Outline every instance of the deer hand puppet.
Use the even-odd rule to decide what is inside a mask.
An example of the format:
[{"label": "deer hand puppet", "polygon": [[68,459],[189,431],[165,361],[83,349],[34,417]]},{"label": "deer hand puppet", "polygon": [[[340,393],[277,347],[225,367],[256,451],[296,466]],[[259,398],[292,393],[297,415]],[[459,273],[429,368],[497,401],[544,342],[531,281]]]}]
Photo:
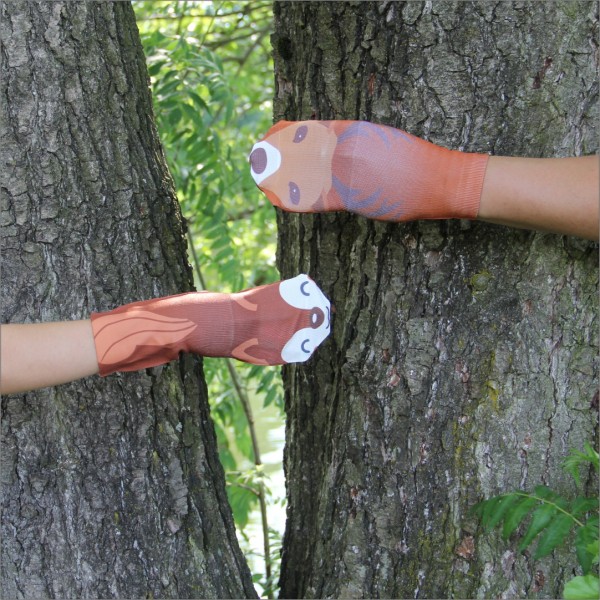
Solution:
[{"label": "deer hand puppet", "polygon": [[192,352],[209,357],[233,357],[246,362],[262,365],[273,365],[306,361],[322,341],[329,335],[331,326],[330,303],[313,280],[306,275],[300,275],[295,278],[231,294],[203,292],[194,292],[128,304],[109,312],[91,314],[91,320],[100,374],[104,376],[116,371],[131,371],[163,364],[178,357],[179,351]]},{"label": "deer hand puppet", "polygon": [[274,205],[285,210],[297,212],[350,211],[373,219],[399,222],[420,219],[477,218],[488,155],[448,150],[391,127],[359,121],[280,121],[271,128],[263,139],[254,145],[249,157],[252,175],[257,185]]}]

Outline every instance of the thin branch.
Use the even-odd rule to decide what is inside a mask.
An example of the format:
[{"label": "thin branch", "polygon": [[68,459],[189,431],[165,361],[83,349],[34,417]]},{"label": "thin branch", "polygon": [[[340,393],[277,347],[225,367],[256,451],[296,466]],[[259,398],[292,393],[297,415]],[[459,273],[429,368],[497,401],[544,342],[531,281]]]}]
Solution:
[{"label": "thin branch", "polygon": [[[230,376],[243,407],[250,431],[254,457],[254,462],[257,467],[262,465],[253,415],[249,399],[239,380],[238,375],[232,362],[229,358],[225,359]],[[265,574],[268,582],[271,578],[271,557],[268,522],[265,490],[263,481],[258,481],[258,495],[261,514],[265,565]],[[273,598],[272,592],[268,591],[268,596],[269,600]]]},{"label": "thin branch", "polygon": [[[260,34],[250,47],[243,57],[240,59],[238,68],[233,78],[235,81],[241,73],[245,63],[251,55],[254,48],[261,44],[262,40],[269,31],[268,27]],[[209,130],[217,121],[220,117],[222,111],[224,107],[224,104],[221,104],[208,125]]]},{"label": "thin branch", "polygon": [[254,488],[246,484],[241,483],[237,482],[228,482],[230,486],[233,486],[238,487],[247,491],[258,497],[260,497],[260,492]]},{"label": "thin branch", "polygon": [[184,15],[152,15],[141,17],[137,19],[138,22],[149,21],[173,21],[178,19],[182,16],[192,19],[218,19],[233,16],[241,15],[246,16],[254,12],[271,6],[270,2],[260,4],[256,2],[253,2],[248,4],[251,6],[249,11],[247,7],[242,11],[231,11],[226,13],[214,14],[209,14],[205,12],[195,13],[190,12]]},{"label": "thin branch", "polygon": [[[252,30],[234,37],[225,37],[209,42],[205,42],[204,45],[210,49],[216,49],[231,43],[246,39],[253,36],[259,36],[261,40],[264,36],[264,35],[271,32],[272,29],[270,25],[257,29]],[[252,48],[256,47],[256,43],[252,43]]]},{"label": "thin branch", "polygon": [[[253,451],[255,467],[258,467],[262,465],[256,432],[255,423],[249,398],[240,381],[239,377],[231,359],[224,358],[230,377],[244,411],[249,428]],[[265,488],[263,481],[258,481],[258,496],[261,514],[263,541],[265,564],[265,573],[267,581],[271,580],[272,573],[271,566],[271,557]],[[200,263],[197,254],[195,250],[193,237],[189,225],[187,231],[187,235],[193,258],[196,273],[202,289],[206,289],[205,281],[200,267]],[[268,595],[269,600],[273,598],[273,595],[269,588]]]}]

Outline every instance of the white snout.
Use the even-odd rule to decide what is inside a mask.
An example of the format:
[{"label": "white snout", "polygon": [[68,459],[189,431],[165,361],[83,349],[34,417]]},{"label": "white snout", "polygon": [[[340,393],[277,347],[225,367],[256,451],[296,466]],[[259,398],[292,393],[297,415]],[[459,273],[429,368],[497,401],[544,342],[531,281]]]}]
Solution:
[{"label": "white snout", "polygon": [[281,164],[281,154],[277,148],[265,141],[261,141],[254,145],[250,154],[249,159],[251,167],[251,174],[257,186],[268,177],[277,171]]}]

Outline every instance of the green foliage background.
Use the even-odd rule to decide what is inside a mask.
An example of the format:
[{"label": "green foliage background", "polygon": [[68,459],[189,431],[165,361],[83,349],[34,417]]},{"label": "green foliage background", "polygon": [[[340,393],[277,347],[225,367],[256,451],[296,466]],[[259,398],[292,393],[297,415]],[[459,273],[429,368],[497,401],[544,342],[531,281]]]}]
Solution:
[{"label": "green foliage background", "polygon": [[[133,3],[150,74],[157,126],[188,227],[188,235],[197,289],[231,292],[276,281],[280,278],[275,266],[276,228],[274,209],[256,187],[250,175],[247,157],[252,146],[272,125],[273,69],[269,40],[272,24],[272,2],[170,2],[144,1]],[[254,367],[235,361],[208,358],[204,362],[212,413],[219,441],[221,459],[226,473],[229,497],[238,529],[243,534],[250,512],[258,507],[261,493],[268,500],[270,494],[261,465],[244,469],[244,464],[257,462],[249,427],[249,415],[240,396],[258,396],[263,404],[277,406],[283,421],[281,380],[278,367]],[[272,596],[278,573],[275,559],[267,558],[264,572],[255,578],[268,596]],[[281,543],[270,529],[265,552],[270,554]]]}]

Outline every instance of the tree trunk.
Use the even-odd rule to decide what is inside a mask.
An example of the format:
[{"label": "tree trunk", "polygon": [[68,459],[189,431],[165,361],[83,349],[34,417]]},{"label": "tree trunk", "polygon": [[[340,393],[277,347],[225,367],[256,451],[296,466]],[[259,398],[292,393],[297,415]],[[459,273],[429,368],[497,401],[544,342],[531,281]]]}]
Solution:
[{"label": "tree trunk", "polygon": [[[0,152],[2,161],[2,322],[32,322],[86,318],[91,311],[107,310],[124,303],[193,289],[182,220],[153,120],[149,81],[133,13],[129,3],[61,3],[12,0],[1,4],[2,63],[1,68],[2,115]],[[2,398],[2,598],[255,597],[248,568],[238,547],[219,462],[200,360],[187,356],[176,363],[142,372],[91,378],[76,383]]]},{"label": "tree trunk", "polygon": [[[494,535],[482,535],[468,509],[482,497],[544,483],[570,495],[568,477],[559,469],[562,456],[597,437],[597,271],[597,245],[576,239],[471,222],[438,221],[403,224],[380,223],[347,214],[299,215],[279,213],[279,265],[284,277],[308,271],[336,306],[333,334],[308,365],[285,367],[287,434],[285,461],[289,507],[281,575],[282,597],[381,597],[418,598],[559,597],[575,566],[574,554],[564,549],[537,563]],[[596,2],[455,2],[283,2],[275,4],[275,119],[363,119],[395,126],[444,146],[469,151],[537,157],[582,155],[597,152],[598,19]]]}]

